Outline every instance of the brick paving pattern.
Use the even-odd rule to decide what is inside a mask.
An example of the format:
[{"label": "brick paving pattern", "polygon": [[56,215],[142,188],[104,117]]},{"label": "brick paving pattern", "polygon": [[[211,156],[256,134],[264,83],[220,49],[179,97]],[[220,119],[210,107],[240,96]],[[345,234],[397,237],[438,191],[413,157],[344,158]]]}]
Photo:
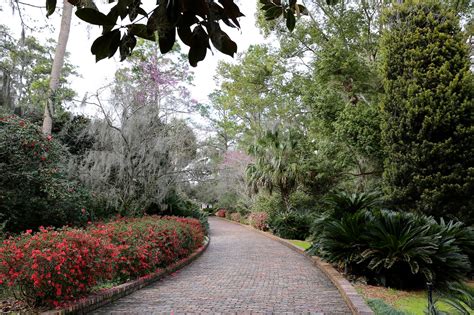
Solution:
[{"label": "brick paving pattern", "polygon": [[190,265],[163,280],[153,284],[100,309],[93,314],[250,314],[352,314],[335,287],[325,275],[306,258],[281,244],[262,235],[238,225],[210,217],[211,235],[211,242],[205,253]]}]

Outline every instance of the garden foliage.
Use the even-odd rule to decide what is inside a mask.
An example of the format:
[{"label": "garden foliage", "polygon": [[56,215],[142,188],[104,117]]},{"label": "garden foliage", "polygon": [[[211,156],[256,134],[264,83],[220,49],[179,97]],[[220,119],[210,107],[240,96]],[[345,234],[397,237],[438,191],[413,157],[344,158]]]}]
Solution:
[{"label": "garden foliage", "polygon": [[6,231],[13,232],[23,231],[27,229],[36,229],[40,226],[62,226],[66,224],[78,224],[87,221],[86,213],[80,210],[89,208],[90,200],[88,192],[78,183],[69,179],[63,163],[68,155],[63,146],[51,136],[45,137],[39,128],[28,121],[13,115],[0,118],[0,174],[0,221],[4,222]]},{"label": "garden foliage", "polygon": [[327,260],[340,266],[350,273],[367,277],[370,282],[398,288],[417,287],[424,287],[427,282],[433,282],[438,288],[449,282],[465,280],[472,269],[472,252],[474,248],[474,228],[465,226],[459,222],[453,222],[437,221],[431,217],[411,213],[386,210],[360,210],[355,213],[347,213],[341,219],[328,215],[319,219],[316,224],[316,228],[319,232],[316,238],[315,250]]},{"label": "garden foliage", "polygon": [[231,216],[231,220],[233,221],[240,222],[242,218],[240,214],[241,213],[235,212],[237,213],[232,213]]},{"label": "garden foliage", "polygon": [[225,218],[226,216],[227,211],[224,209],[219,209],[216,213],[215,215],[218,217]]},{"label": "garden foliage", "polygon": [[407,1],[403,4],[396,6],[387,17],[388,26],[383,38],[384,62],[383,66],[385,94],[382,108],[383,124],[382,133],[386,154],[384,177],[386,193],[394,205],[404,210],[416,210],[439,217],[454,216],[468,223],[473,222],[474,214],[474,127],[474,94],[473,76],[470,68],[469,49],[455,13],[446,9],[437,1]]},{"label": "garden foliage", "polygon": [[305,240],[310,234],[313,221],[314,217],[308,213],[302,213],[294,211],[284,212],[273,215],[269,223],[270,229],[273,233],[280,237],[287,239]]},{"label": "garden foliage", "polygon": [[187,218],[165,217],[144,217],[133,219],[122,218],[105,224],[95,224],[84,230],[65,228],[57,230],[41,228],[40,232],[32,234],[30,230],[16,237],[5,240],[0,246],[0,284],[12,287],[21,299],[34,306],[46,305],[57,306],[64,302],[76,299],[90,292],[93,287],[102,281],[111,279],[123,281],[148,274],[159,268],[163,268],[189,255],[203,244],[204,231],[198,220]]},{"label": "garden foliage", "polygon": [[269,228],[269,215],[265,212],[252,212],[248,217],[248,221],[251,226],[255,228],[263,231],[267,231]]}]

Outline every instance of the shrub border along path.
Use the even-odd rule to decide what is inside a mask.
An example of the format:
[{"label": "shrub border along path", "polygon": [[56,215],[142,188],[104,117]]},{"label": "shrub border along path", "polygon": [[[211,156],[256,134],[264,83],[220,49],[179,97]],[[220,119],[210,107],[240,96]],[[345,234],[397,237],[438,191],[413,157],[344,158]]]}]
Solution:
[{"label": "shrub border along path", "polygon": [[315,266],[321,270],[330,280],[336,287],[353,314],[360,315],[372,315],[376,314],[372,310],[366,303],[363,298],[355,289],[348,280],[343,277],[339,272],[328,263],[324,262],[318,257],[309,255],[301,248],[284,239],[267,232],[256,229],[251,226],[247,225],[220,217],[216,217],[216,218],[237,224],[257,232],[280,243],[296,252],[297,252],[311,260]]},{"label": "shrub border along path", "polygon": [[210,238],[206,237],[205,243],[193,253],[189,256],[163,269],[151,274],[141,277],[140,278],[123,284],[100,292],[80,300],[77,302],[72,304],[65,308],[46,311],[41,313],[41,315],[52,315],[75,314],[85,314],[121,298],[134,292],[173,273],[189,264],[199,257],[207,248],[210,242]]}]

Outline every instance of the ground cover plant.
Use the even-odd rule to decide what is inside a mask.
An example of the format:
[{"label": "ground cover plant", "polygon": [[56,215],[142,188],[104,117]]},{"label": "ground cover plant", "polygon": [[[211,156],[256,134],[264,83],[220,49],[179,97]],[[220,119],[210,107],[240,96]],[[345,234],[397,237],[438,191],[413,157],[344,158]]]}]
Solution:
[{"label": "ground cover plant", "polygon": [[[361,294],[375,313],[377,315],[379,314],[422,315],[426,314],[428,303],[427,290],[406,291],[361,284],[356,284],[355,286],[357,291]],[[448,299],[443,299],[441,295],[437,292],[434,292],[434,299],[438,314],[473,314],[466,309],[463,311],[452,306]],[[471,283],[467,285],[473,290],[474,284]],[[468,304],[463,304],[465,308]],[[471,294],[471,302],[472,300],[472,292]]]},{"label": "ground cover plant", "polygon": [[104,224],[96,223],[85,229],[63,228],[58,230],[41,228],[40,232],[33,234],[31,230],[17,236],[6,239],[0,246],[0,285],[11,287],[19,299],[23,300],[32,306],[57,306],[81,297],[90,292],[94,286],[108,280],[126,281],[149,273],[169,265],[189,255],[203,244],[205,232],[199,220],[188,218],[150,216],[141,218],[122,218]]}]

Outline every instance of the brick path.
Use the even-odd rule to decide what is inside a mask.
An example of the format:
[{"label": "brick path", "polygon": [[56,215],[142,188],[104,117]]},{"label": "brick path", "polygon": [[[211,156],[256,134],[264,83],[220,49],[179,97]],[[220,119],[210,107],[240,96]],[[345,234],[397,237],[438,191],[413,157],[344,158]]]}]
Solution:
[{"label": "brick path", "polygon": [[351,314],[339,293],[327,277],[306,258],[277,242],[241,226],[210,217],[211,233],[211,243],[203,255],[190,265],[165,279],[138,291],[98,310],[93,314],[209,314],[213,313],[230,314]]}]

